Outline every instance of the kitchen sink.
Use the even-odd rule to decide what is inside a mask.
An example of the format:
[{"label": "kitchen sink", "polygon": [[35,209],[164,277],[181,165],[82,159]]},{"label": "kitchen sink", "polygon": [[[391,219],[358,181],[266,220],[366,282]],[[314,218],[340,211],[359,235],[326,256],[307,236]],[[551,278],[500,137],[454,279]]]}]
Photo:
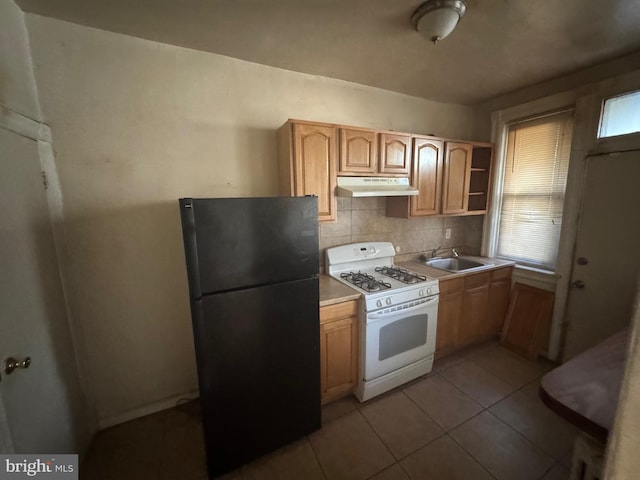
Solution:
[{"label": "kitchen sink", "polygon": [[465,258],[445,258],[441,259],[432,259],[425,262],[428,266],[451,272],[459,272],[484,267],[491,266],[491,263],[485,263]]}]

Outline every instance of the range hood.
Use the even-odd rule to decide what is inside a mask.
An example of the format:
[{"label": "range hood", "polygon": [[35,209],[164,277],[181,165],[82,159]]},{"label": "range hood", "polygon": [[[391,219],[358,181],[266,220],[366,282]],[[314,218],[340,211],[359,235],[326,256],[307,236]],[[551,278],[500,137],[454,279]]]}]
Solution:
[{"label": "range hood", "polygon": [[404,177],[400,178],[396,177],[337,177],[337,185],[336,192],[337,196],[354,197],[398,196],[411,196],[418,195],[418,190],[410,185],[408,178]]}]

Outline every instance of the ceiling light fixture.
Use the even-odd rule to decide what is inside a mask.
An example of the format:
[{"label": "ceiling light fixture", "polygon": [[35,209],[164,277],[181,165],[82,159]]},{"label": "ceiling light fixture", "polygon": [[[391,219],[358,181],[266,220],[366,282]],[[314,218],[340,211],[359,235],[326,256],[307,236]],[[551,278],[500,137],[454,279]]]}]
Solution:
[{"label": "ceiling light fixture", "polygon": [[411,17],[411,22],[416,29],[420,33],[435,44],[449,35],[454,29],[464,14],[467,8],[465,2],[461,0],[429,0],[418,7]]}]

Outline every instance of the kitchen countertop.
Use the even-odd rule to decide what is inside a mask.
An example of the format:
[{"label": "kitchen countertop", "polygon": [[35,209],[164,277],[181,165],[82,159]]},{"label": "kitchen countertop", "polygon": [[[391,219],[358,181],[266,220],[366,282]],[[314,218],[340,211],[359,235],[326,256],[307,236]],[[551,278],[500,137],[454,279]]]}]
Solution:
[{"label": "kitchen countertop", "polygon": [[[451,279],[504,267],[513,266],[516,262],[499,259],[488,259],[484,257],[469,256],[465,255],[464,258],[474,259],[483,262],[489,261],[493,264],[468,271],[456,272],[449,272],[428,266],[418,260],[412,260],[398,263],[397,266],[411,270],[417,273],[441,280],[446,280]],[[319,275],[319,289],[320,307],[336,304],[352,300],[360,299],[361,293],[338,281],[325,274]]]},{"label": "kitchen countertop", "polygon": [[336,280],[325,274],[321,274],[319,277],[319,290],[320,300],[319,305],[321,307],[353,300],[360,299],[361,293]]},{"label": "kitchen countertop", "polygon": [[463,257],[481,262],[490,262],[493,264],[465,271],[457,272],[450,272],[429,266],[416,259],[404,262],[398,263],[399,267],[408,269],[420,274],[441,280],[447,280],[466,276],[503,267],[514,266],[516,262],[496,258],[492,259],[476,256],[463,255]]}]

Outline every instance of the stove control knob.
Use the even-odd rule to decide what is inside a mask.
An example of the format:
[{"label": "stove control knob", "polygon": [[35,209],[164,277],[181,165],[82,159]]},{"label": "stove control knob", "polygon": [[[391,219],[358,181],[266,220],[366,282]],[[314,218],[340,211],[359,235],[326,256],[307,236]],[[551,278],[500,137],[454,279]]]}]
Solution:
[{"label": "stove control knob", "polygon": [[420,297],[424,296],[425,294],[424,290],[422,289],[420,289],[418,293]]},{"label": "stove control knob", "polygon": [[427,294],[430,295],[432,294],[432,288],[428,288],[427,290]]},{"label": "stove control knob", "polygon": [[382,306],[382,302],[383,301],[379,300],[376,302],[376,306],[379,308],[383,307]]},{"label": "stove control knob", "polygon": [[385,301],[387,305],[391,305],[392,303],[392,302],[391,298],[386,298],[386,301]]}]

